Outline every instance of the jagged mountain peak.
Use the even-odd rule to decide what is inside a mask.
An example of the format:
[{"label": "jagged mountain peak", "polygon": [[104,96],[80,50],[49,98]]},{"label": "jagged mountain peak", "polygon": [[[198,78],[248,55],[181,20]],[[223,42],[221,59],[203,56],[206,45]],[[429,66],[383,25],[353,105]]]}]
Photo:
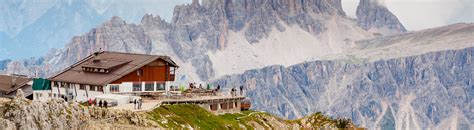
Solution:
[{"label": "jagged mountain peak", "polygon": [[358,25],[364,29],[374,33],[379,33],[383,35],[397,34],[402,32],[406,32],[405,28],[394,14],[388,10],[388,8],[383,4],[385,3],[381,0],[360,0],[357,10],[356,15],[357,15]]},{"label": "jagged mountain peak", "polygon": [[264,8],[266,8],[265,6],[271,7],[269,11],[280,11],[284,10],[289,12],[286,13],[316,12],[314,13],[335,13],[344,15],[342,8],[341,0],[303,0],[305,1],[299,0],[274,0],[270,1],[266,0],[203,0],[201,5],[198,1],[193,1],[190,6],[196,6],[200,5],[206,8],[211,9],[209,8],[218,9],[226,9],[223,11],[231,11],[234,9],[244,9],[245,13],[252,13],[252,11]]},{"label": "jagged mountain peak", "polygon": [[142,17],[141,21],[141,24],[147,25],[154,24],[168,24],[167,22],[158,15],[154,16],[153,14],[146,14]]},{"label": "jagged mountain peak", "polygon": [[113,16],[109,22],[114,23],[125,23],[126,21],[121,18],[117,16]]}]

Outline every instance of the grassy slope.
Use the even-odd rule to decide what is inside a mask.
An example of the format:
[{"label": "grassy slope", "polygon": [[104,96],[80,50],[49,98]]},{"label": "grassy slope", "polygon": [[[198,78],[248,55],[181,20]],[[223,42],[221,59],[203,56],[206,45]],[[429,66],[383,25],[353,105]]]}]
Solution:
[{"label": "grassy slope", "polygon": [[250,129],[258,126],[263,128],[274,127],[303,127],[301,126],[310,127],[318,127],[337,126],[339,121],[336,119],[332,119],[319,113],[314,114],[301,119],[293,120],[285,120],[271,115],[263,112],[247,111],[237,114],[228,114],[216,116],[198,106],[194,105],[167,105],[158,108],[152,111],[147,113],[149,116],[148,118],[154,121],[161,126],[168,128],[175,128],[190,127],[202,129],[219,129],[238,128],[236,129],[245,128]]},{"label": "grassy slope", "polygon": [[[299,128],[303,127],[308,128],[325,128],[329,126],[332,127],[341,127],[341,121],[337,119],[332,119],[320,113],[316,113],[300,119],[294,120],[285,120],[264,112],[248,111],[243,111],[242,113],[221,115],[217,116],[195,105],[188,105],[182,104],[180,105],[165,105],[144,114],[148,119],[162,127],[169,128],[180,128],[191,127],[201,129],[262,129],[286,127],[294,127]],[[0,100],[0,114],[3,115],[7,107],[5,106],[8,101]],[[115,125],[107,126],[106,125],[96,126],[93,124],[94,128],[109,128],[122,128]],[[132,126],[122,127],[127,128],[137,127],[133,124],[128,124]]]}]

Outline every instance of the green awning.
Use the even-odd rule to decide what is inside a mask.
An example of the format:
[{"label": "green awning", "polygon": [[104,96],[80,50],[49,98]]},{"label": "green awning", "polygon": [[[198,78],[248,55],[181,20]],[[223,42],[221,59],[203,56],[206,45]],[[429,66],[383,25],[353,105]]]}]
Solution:
[{"label": "green awning", "polygon": [[32,89],[35,90],[51,90],[51,84],[50,84],[51,82],[49,80],[40,78],[36,78],[33,80],[33,84]]}]

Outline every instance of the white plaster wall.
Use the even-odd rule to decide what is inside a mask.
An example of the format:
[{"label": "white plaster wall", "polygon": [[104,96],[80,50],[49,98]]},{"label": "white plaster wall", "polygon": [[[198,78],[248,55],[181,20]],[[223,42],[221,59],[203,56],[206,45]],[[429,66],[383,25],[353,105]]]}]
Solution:
[{"label": "white plaster wall", "polygon": [[120,84],[119,91],[122,92],[132,92],[133,87],[133,83],[131,82],[122,82],[124,83]]},{"label": "white plaster wall", "polygon": [[[49,97],[50,92],[52,94],[51,91],[49,90],[36,90],[34,91],[33,92],[33,101],[39,101],[44,102],[50,99],[51,98],[53,97]],[[37,94],[40,93],[43,95],[39,97],[38,98]],[[50,95],[52,96],[54,95],[52,95]]]}]

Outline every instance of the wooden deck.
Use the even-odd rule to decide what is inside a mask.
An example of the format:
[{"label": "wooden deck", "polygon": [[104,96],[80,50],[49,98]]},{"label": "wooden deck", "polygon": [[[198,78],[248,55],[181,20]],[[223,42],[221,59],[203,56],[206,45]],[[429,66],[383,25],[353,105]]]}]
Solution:
[{"label": "wooden deck", "polygon": [[177,99],[169,99],[161,100],[162,104],[174,104],[191,103],[195,104],[198,103],[206,103],[219,102],[232,100],[236,101],[238,100],[242,100],[246,98],[243,96],[201,96],[203,97],[195,98]]},{"label": "wooden deck", "polygon": [[134,104],[128,104],[112,107],[109,108],[112,109],[118,109],[134,111],[150,111],[162,105],[167,104],[192,104],[211,103],[215,102],[232,101],[236,101],[245,99],[245,97],[243,96],[199,96],[201,97],[185,98],[167,98],[159,100],[143,100],[142,109],[134,109]]}]

